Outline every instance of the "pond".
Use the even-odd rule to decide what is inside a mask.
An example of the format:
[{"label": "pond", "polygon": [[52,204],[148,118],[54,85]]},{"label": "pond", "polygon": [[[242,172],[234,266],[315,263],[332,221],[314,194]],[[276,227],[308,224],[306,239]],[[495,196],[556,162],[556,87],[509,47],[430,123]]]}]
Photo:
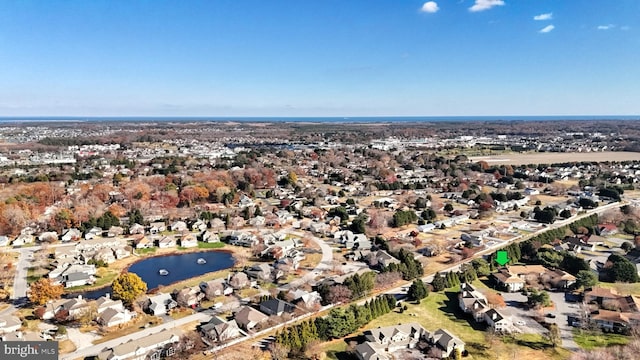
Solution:
[{"label": "pond", "polygon": [[[141,277],[147,284],[149,290],[156,288],[162,285],[168,285],[180,281],[199,276],[207,273],[230,268],[234,262],[231,253],[220,251],[210,251],[153,257],[142,260],[134,264],[129,268],[129,272],[134,273]],[[112,291],[110,286],[101,289],[79,293],[68,294],[70,298],[80,295],[88,299],[96,299]],[[158,273],[162,269],[167,270],[168,274],[163,276]],[[202,264],[197,261],[203,259],[207,262]]]}]

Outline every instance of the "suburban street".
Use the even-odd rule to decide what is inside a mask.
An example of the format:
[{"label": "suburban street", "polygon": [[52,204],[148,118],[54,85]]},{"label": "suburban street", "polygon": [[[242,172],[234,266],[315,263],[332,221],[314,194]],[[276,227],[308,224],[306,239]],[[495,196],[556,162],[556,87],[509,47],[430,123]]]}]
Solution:
[{"label": "suburban street", "polygon": [[202,322],[206,322],[210,320],[212,316],[203,312],[199,312],[164,324],[149,328],[96,345],[86,347],[69,354],[63,355],[59,358],[62,360],[84,359],[86,357],[96,355],[105,349],[111,348],[129,341],[134,341],[147,336],[169,329],[176,328],[195,321]]}]

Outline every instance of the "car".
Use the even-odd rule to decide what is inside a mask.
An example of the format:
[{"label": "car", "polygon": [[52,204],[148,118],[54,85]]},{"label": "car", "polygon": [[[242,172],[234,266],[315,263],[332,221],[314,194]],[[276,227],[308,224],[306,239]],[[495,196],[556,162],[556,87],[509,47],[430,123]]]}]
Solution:
[{"label": "car", "polygon": [[549,318],[556,318],[556,315],[551,313],[548,313],[546,316]]},{"label": "car", "polygon": [[516,325],[523,326],[527,325],[526,324],[526,322],[522,320],[520,320],[516,322]]}]

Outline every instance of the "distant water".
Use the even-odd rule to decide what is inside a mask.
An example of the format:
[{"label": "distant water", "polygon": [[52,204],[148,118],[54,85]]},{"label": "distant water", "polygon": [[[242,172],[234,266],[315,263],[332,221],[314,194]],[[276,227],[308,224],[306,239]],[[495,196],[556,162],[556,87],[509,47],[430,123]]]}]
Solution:
[{"label": "distant water", "polygon": [[576,115],[572,116],[395,116],[367,117],[59,117],[55,116],[49,117],[0,117],[0,123],[31,122],[223,122],[227,121],[240,122],[298,122],[331,123],[382,123],[405,122],[458,122],[481,121],[549,121],[608,120],[640,120],[640,115]]}]

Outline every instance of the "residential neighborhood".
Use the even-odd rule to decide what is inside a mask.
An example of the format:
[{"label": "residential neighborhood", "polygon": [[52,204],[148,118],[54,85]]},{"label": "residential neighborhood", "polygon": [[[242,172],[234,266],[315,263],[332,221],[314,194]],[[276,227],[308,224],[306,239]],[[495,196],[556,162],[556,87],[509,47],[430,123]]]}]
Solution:
[{"label": "residential neighborhood", "polygon": [[[273,146],[241,125],[238,138],[193,125],[179,125],[175,137],[161,139],[159,130],[149,130],[159,141],[140,141],[135,136],[119,145],[62,146],[62,156],[15,150],[0,173],[4,191],[0,220],[2,259],[0,334],[4,339],[48,339],[60,342],[62,359],[196,358],[216,354],[231,360],[235,349],[251,348],[269,357],[284,352],[299,359],[313,351],[329,353],[322,344],[338,344],[338,355],[361,359],[424,358],[494,358],[477,343],[490,342],[511,351],[526,348],[540,358],[567,358],[565,353],[584,350],[583,343],[610,334],[631,341],[640,316],[635,285],[640,279],[640,203],[636,185],[640,176],[640,161],[576,161],[545,165],[497,162],[465,155],[498,146],[531,144],[533,139],[478,136],[463,141],[453,129],[436,141],[419,140],[419,136],[377,138],[361,144],[334,139],[320,143],[287,140]],[[580,141],[567,137],[567,146],[588,146],[578,153],[602,152],[602,144],[575,144]],[[426,135],[430,129],[415,130]]]}]

